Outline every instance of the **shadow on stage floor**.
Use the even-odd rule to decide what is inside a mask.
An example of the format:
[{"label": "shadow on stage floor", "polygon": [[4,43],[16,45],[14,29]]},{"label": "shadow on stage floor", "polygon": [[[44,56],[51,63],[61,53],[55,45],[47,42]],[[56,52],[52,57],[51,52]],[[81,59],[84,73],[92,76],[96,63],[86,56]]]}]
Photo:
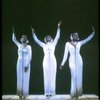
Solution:
[{"label": "shadow on stage floor", "polygon": [[[70,95],[60,94],[61,95],[58,94],[48,99],[43,95],[30,95],[27,97],[25,98],[27,99],[21,99],[24,100],[71,100]],[[99,97],[97,95],[91,94],[82,94],[84,95],[80,96],[78,100],[99,100]],[[20,100],[18,96],[16,95],[2,95],[2,100]],[[74,98],[74,100],[75,100],[75,99]]]}]

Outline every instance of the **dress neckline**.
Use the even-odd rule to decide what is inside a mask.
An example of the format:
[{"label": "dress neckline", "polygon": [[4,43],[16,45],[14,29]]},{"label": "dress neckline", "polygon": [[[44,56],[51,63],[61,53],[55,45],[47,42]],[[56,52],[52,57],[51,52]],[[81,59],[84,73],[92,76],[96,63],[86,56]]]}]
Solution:
[{"label": "dress neckline", "polygon": [[70,41],[72,42],[68,42],[75,47],[76,47],[78,42],[76,42]]}]

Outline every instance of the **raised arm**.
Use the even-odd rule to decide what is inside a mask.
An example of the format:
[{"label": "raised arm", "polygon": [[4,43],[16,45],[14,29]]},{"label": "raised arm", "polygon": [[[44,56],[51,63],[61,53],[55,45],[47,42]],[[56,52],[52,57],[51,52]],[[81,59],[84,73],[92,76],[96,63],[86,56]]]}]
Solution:
[{"label": "raised arm", "polygon": [[92,26],[93,31],[87,38],[81,41],[80,42],[81,46],[82,45],[86,43],[92,39],[95,33],[95,31],[93,27]]},{"label": "raised arm", "polygon": [[20,44],[17,40],[15,34],[14,30],[13,28],[12,40],[18,47]]},{"label": "raised arm", "polygon": [[31,26],[32,32],[32,34],[33,38],[37,44],[41,46],[42,47],[46,44],[44,43],[39,40],[34,32],[34,30]]},{"label": "raised arm", "polygon": [[56,45],[60,37],[60,30],[61,20],[58,24],[57,32],[54,40],[53,43]]},{"label": "raised arm", "polygon": [[66,42],[65,46],[64,55],[63,54],[63,59],[60,66],[60,68],[61,70],[64,65],[68,57],[68,44]]}]

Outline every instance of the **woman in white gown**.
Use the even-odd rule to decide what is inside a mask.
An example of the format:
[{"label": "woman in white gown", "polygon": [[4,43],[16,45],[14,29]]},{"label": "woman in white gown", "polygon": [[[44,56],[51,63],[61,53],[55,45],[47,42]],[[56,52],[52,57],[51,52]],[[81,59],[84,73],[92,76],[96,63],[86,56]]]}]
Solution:
[{"label": "woman in white gown", "polygon": [[18,53],[17,66],[16,71],[17,69],[17,96],[18,94],[19,98],[23,98],[21,97],[26,98],[24,97],[28,96],[29,92],[29,87],[30,73],[30,65],[32,54],[31,46],[27,44],[29,42],[26,35],[22,35],[22,38],[20,39],[21,41],[21,43],[17,41],[14,31],[13,30],[12,38],[13,42],[17,45],[18,49]]},{"label": "woman in white gown", "polygon": [[60,26],[61,22],[59,22],[58,25],[57,33],[55,38],[54,41],[50,35],[47,35],[44,39],[45,43],[40,41],[37,37],[35,33],[34,34],[34,30],[32,27],[32,34],[34,39],[36,43],[42,47],[44,52],[43,65],[43,69],[44,83],[44,93],[46,96],[47,97],[54,95],[56,90],[55,91],[56,87],[56,78],[57,64],[56,59],[54,53],[55,52],[55,48],[60,37]]},{"label": "woman in white gown", "polygon": [[70,55],[69,60],[69,65],[71,73],[71,87],[70,94],[72,98],[74,97],[79,98],[77,97],[82,95],[82,76],[83,66],[83,62],[82,58],[80,54],[80,50],[81,46],[88,42],[90,40],[91,40],[95,33],[95,31],[93,31],[91,35],[90,35],[85,39],[81,41],[79,41],[78,33],[77,32],[72,34],[71,33],[70,39],[71,37],[71,42],[67,42],[66,41],[65,48],[63,59],[60,67],[61,70],[64,65],[66,61],[68,56],[68,51]]}]

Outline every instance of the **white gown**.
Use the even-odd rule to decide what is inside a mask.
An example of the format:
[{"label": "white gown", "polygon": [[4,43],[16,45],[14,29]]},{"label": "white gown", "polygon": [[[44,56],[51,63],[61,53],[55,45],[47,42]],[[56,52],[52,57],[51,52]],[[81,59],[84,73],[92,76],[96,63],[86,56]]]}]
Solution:
[{"label": "white gown", "polygon": [[76,46],[73,45],[69,42],[68,41],[65,45],[65,49],[63,59],[61,65],[63,66],[66,61],[68,56],[68,51],[70,55],[69,60],[69,65],[71,73],[71,88],[70,92],[71,96],[77,96],[82,95],[82,76],[83,66],[83,62],[82,58],[80,54],[80,49],[82,45],[86,43],[90,40],[91,40],[94,35],[95,34],[92,34],[85,39],[81,41],[77,42],[77,44],[75,44]]},{"label": "white gown", "polygon": [[[29,88],[30,74],[30,65],[32,53],[30,44],[29,46],[28,44],[26,47],[23,47],[23,45],[17,41],[15,34],[13,32],[12,38],[13,42],[17,45],[18,49],[18,55],[17,66],[16,71],[17,69],[17,94],[20,96],[27,96],[29,93]],[[25,72],[24,69],[26,67],[28,67],[28,71]]]},{"label": "white gown", "polygon": [[38,39],[35,34],[36,33],[33,33],[33,37],[36,43],[40,45],[43,49],[44,53],[43,65],[43,69],[44,81],[44,91],[45,95],[51,95],[49,94],[54,95],[56,92],[55,93],[56,89],[56,78],[57,64],[56,59],[54,54],[55,50],[55,47],[57,43],[59,38],[60,38],[60,29],[58,28],[56,36],[53,42],[49,42],[46,44],[42,42],[39,40]]}]

